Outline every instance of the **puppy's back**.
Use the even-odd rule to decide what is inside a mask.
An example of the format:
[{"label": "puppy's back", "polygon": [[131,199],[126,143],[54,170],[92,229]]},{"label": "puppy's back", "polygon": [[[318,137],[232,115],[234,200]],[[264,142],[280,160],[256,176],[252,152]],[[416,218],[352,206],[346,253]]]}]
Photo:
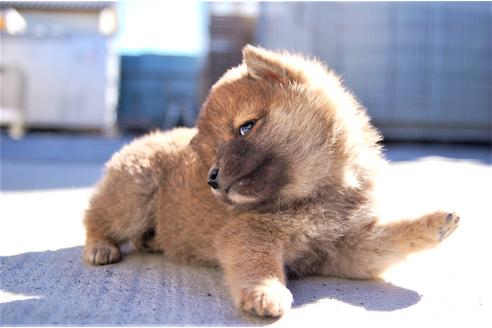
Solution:
[{"label": "puppy's back", "polygon": [[142,187],[149,191],[157,187],[158,184],[179,164],[182,152],[185,151],[191,140],[196,133],[196,129],[192,128],[177,128],[166,132],[156,131],[137,139],[124,147],[109,160],[106,165],[106,170],[112,174],[118,175],[123,174],[138,184],[143,184]]}]

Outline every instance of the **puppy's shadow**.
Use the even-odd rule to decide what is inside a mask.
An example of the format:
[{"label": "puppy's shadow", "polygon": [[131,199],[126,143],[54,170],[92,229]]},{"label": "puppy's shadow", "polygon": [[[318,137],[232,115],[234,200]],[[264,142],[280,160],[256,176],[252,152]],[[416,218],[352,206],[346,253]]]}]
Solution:
[{"label": "puppy's shadow", "polygon": [[[267,320],[240,313],[233,304],[227,287],[223,284],[223,274],[217,269],[186,266],[175,264],[159,254],[130,253],[125,255],[121,263],[99,267],[88,267],[81,262],[82,246],[51,251],[27,253],[1,257],[0,301],[1,325],[158,325],[263,326],[272,323],[273,319]],[[421,299],[417,293],[379,281],[357,281],[312,277],[288,282],[295,299],[294,308],[323,299],[334,299],[373,311],[392,311],[413,305]]]},{"label": "puppy's shadow", "polygon": [[351,280],[334,278],[318,277],[309,277],[307,278],[290,280],[288,286],[294,296],[294,308],[299,307],[324,299],[330,299],[346,303],[363,308],[369,311],[394,311],[409,307],[419,302],[422,297],[417,292],[397,286],[381,280]]}]

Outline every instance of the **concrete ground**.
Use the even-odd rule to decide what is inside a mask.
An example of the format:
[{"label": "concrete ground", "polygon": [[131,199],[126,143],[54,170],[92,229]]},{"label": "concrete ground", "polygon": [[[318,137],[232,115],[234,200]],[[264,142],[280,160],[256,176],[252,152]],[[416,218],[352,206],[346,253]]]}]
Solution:
[{"label": "concrete ground", "polygon": [[409,216],[440,208],[459,212],[462,218],[460,226],[454,234],[436,249],[417,254],[390,270],[381,281],[358,281],[316,277],[291,281],[288,285],[294,296],[293,310],[280,320],[263,320],[239,313],[234,308],[219,270],[178,265],[161,256],[128,251],[122,263],[101,267],[87,267],[82,263],[81,254],[84,236],[81,220],[93,185],[100,176],[103,162],[128,139],[111,140],[94,137],[31,135],[20,141],[15,141],[1,135],[0,249],[1,261],[0,302],[0,325],[187,325],[228,326],[289,325],[300,327],[312,324],[327,326],[427,326],[492,327],[491,249],[492,211],[491,204],[492,168],[490,147],[396,145],[388,146],[386,153],[391,162],[382,185],[382,216],[390,218]]}]

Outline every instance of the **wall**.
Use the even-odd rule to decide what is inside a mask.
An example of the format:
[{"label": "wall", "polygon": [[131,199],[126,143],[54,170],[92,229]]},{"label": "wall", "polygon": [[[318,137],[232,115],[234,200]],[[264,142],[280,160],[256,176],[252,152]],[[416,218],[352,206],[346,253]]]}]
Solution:
[{"label": "wall", "polygon": [[273,3],[261,3],[257,38],[258,43],[268,48],[293,50],[316,56],[342,75],[345,82],[367,108],[375,123],[388,139],[411,140],[475,141],[490,142],[492,125],[492,5],[488,3]]}]

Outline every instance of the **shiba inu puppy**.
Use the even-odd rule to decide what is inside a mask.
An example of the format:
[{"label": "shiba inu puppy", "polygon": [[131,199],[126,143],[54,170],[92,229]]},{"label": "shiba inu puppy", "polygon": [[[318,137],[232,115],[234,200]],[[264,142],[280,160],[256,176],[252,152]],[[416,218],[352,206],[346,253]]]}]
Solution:
[{"label": "shiba inu puppy", "polygon": [[456,214],[438,211],[413,219],[382,224],[375,213],[373,192],[376,173],[385,162],[379,147],[380,136],[370,123],[366,112],[343,86],[337,76],[318,62],[295,55],[246,46],[243,51],[243,63],[227,72],[212,88],[201,110],[196,129],[179,128],[168,132],[155,132],[141,138],[126,146],[107,163],[106,172],[96,189],[85,217],[87,238],[83,256],[88,264],[102,265],[120,261],[119,245],[131,239],[141,250],[161,251],[167,256],[181,262],[220,266],[235,302],[240,309],[262,316],[280,316],[290,308],[294,298],[286,287],[287,276],[320,275],[365,279],[376,278],[391,265],[411,253],[436,246],[457,227],[459,218]]}]

